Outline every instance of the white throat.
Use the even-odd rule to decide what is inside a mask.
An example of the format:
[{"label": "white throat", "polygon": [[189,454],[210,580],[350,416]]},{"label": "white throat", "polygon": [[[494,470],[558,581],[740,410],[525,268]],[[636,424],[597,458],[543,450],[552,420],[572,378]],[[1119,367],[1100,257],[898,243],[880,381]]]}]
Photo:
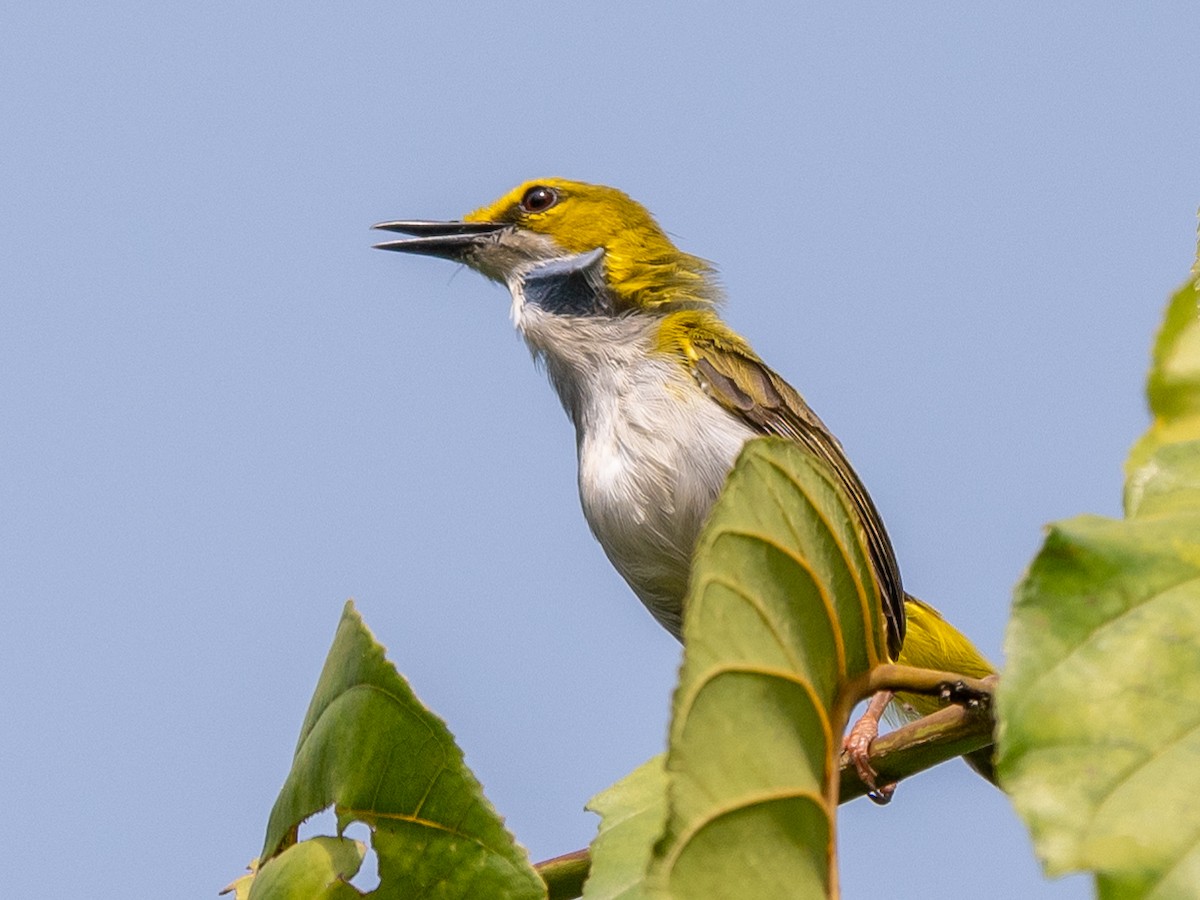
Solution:
[{"label": "white throat", "polygon": [[754,433],[710,398],[681,362],[656,350],[655,339],[662,320],[654,314],[596,315],[559,315],[529,301],[519,283],[513,290],[513,319],[533,354],[541,362],[576,429],[580,495],[585,517],[612,563],[662,625],[678,637],[692,551],[702,525],[739,450]]}]

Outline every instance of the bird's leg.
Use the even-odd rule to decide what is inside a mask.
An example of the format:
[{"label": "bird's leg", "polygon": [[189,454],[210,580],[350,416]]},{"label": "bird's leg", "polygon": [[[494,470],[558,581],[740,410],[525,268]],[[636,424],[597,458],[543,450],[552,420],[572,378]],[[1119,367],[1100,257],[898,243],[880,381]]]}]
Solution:
[{"label": "bird's leg", "polygon": [[890,690],[880,690],[873,694],[864,713],[853,725],[846,734],[843,740],[843,748],[856,770],[860,778],[870,789],[868,796],[873,802],[882,805],[889,802],[896,788],[895,784],[878,787],[875,780],[876,774],[869,761],[870,748],[879,731],[879,722],[886,708],[895,695]]}]

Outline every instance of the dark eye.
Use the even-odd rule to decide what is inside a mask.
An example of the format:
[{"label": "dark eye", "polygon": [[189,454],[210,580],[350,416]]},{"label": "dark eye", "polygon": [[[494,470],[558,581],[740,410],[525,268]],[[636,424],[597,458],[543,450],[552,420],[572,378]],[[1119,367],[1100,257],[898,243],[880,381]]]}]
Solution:
[{"label": "dark eye", "polygon": [[559,198],[556,191],[546,186],[537,185],[528,189],[521,199],[520,206],[523,211],[531,213],[536,213],[544,211],[556,204]]}]

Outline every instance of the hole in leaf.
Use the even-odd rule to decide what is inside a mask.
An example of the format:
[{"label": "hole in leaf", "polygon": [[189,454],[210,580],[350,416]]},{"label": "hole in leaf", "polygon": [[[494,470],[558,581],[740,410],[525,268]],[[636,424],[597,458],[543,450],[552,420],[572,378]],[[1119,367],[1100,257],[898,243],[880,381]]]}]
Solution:
[{"label": "hole in leaf", "polygon": [[372,831],[365,823],[355,821],[349,824],[345,830],[344,836],[366,844],[367,850],[358,873],[350,880],[350,884],[362,893],[369,893],[379,887],[380,881],[378,873],[378,859],[372,844]]},{"label": "hole in leaf", "polygon": [[298,839],[303,840],[318,836],[337,836],[337,823],[333,808],[330,807],[310,817],[299,826]]},{"label": "hole in leaf", "polygon": [[[367,894],[379,887],[380,880],[378,874],[378,859],[372,844],[372,831],[365,823],[355,821],[350,823],[341,836],[366,844],[366,852],[358,873],[348,882],[361,893]],[[332,806],[312,816],[300,825],[298,839],[305,840],[319,836],[337,836],[337,820]]]}]

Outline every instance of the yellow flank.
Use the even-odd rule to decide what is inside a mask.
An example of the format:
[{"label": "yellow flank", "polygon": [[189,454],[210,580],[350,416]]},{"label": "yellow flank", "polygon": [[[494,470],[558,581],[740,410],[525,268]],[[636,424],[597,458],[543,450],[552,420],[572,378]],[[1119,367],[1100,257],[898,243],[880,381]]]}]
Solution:
[{"label": "yellow flank", "polygon": [[[952,672],[976,678],[983,678],[996,673],[995,669],[969,639],[943,618],[933,607],[908,594],[905,604],[907,623],[907,634],[897,659],[901,665]],[[926,715],[937,710],[942,704],[934,697],[901,694],[900,701],[910,706],[919,714]]]},{"label": "yellow flank", "polygon": [[[557,178],[548,178],[525,182],[493,203],[464,216],[466,222],[505,222],[533,232],[548,235],[569,253],[583,253],[602,247],[605,251],[605,266],[609,286],[625,309],[652,309],[666,306],[701,307],[714,305],[721,297],[713,265],[707,261],[678,250],[646,209],[618,189]],[[534,212],[522,208],[522,199],[531,188],[540,185],[556,193],[558,201],[544,210]]]}]

